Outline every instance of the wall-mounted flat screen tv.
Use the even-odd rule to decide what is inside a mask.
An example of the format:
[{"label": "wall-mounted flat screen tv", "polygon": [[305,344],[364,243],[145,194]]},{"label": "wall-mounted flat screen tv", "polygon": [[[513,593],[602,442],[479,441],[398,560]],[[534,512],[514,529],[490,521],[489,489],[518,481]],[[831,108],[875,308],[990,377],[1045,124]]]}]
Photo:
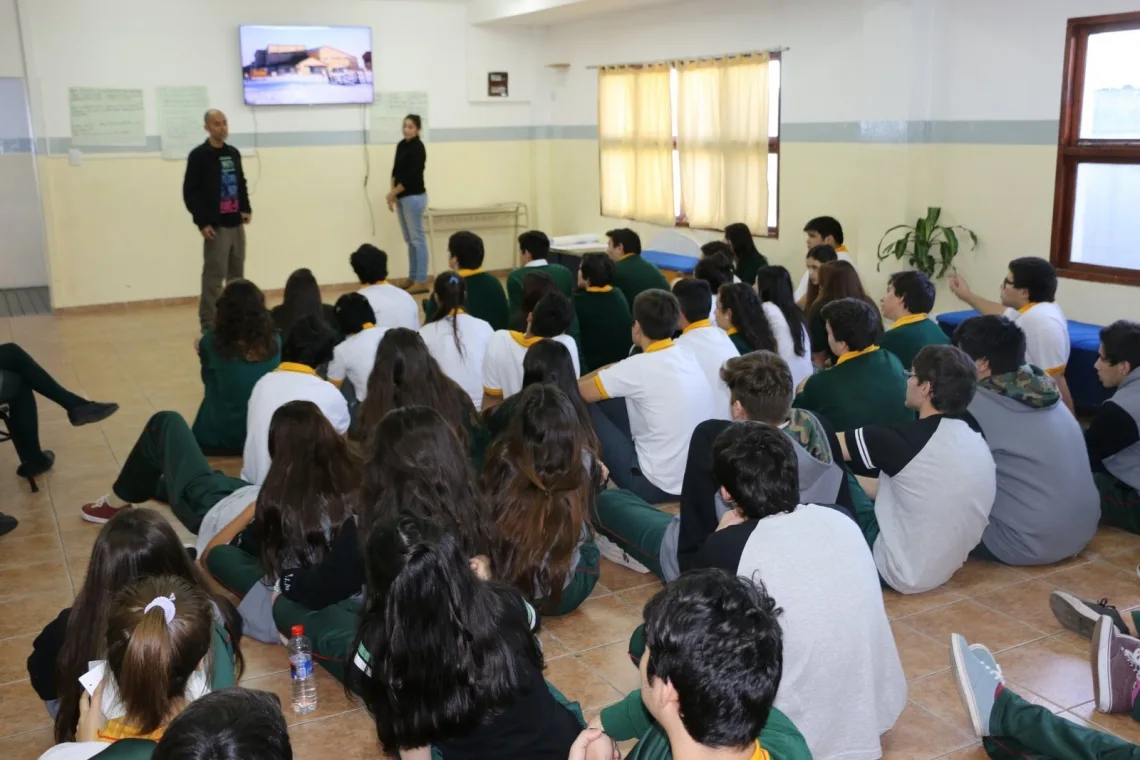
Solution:
[{"label": "wall-mounted flat screen tv", "polygon": [[240,27],[240,40],[244,96],[245,103],[250,106],[291,105],[367,104],[373,103],[372,35],[370,27],[305,26],[272,26],[246,25]]}]

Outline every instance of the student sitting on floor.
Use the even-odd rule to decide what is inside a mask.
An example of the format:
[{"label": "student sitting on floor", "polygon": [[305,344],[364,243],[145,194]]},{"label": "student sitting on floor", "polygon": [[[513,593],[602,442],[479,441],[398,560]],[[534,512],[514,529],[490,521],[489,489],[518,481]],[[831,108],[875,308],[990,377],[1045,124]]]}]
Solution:
[{"label": "student sitting on floor", "polygon": [[[982,740],[985,753],[995,760],[1015,760],[1025,758],[1040,760],[1122,760],[1140,758],[1140,748],[1106,732],[1083,726],[1051,712],[1048,708],[1028,702],[1008,687],[992,652],[982,644],[970,644],[961,634],[951,634],[951,668],[975,736]],[[1109,714],[1129,714],[1134,721],[1140,720],[1140,701],[1135,700],[1140,687],[1134,662],[1140,661],[1140,639],[1115,631],[1111,619],[1106,616],[1100,619],[1091,665],[1093,688],[1097,711]]]},{"label": "student sitting on floor", "polygon": [[945,345],[951,343],[945,333],[929,315],[935,304],[936,288],[925,273],[915,270],[894,273],[889,278],[887,294],[880,301],[883,316],[894,323],[885,331],[879,343],[880,347],[893,353],[905,367],[911,366],[918,351],[928,345]]},{"label": "student sitting on floor", "polygon": [[630,228],[613,229],[607,233],[607,254],[615,263],[614,285],[625,294],[627,302],[632,305],[637,296],[645,290],[654,289],[668,290],[668,280],[655,265],[641,258],[642,247],[639,235]]},{"label": "student sitting on floor", "polygon": [[367,298],[374,312],[376,326],[384,328],[401,327],[414,330],[419,329],[419,307],[416,299],[404,289],[388,283],[388,255],[372,244],[363,244],[350,257],[350,264],[362,285],[358,292]]},{"label": "student sitting on floor", "polygon": [[762,302],[762,307],[776,341],[778,353],[788,365],[793,379],[793,388],[797,387],[814,372],[811,353],[810,338],[804,314],[795,303],[789,271],[781,266],[766,266],[757,271],[756,290]]},{"label": "student sitting on floor", "polygon": [[[564,294],[555,279],[545,272],[532,270],[525,273],[522,278],[519,311],[512,314],[510,329],[524,334],[527,329],[527,318],[534,310],[539,301],[545,296],[550,293]],[[581,358],[580,348],[581,344],[580,326],[571,301],[571,323],[565,332],[572,339],[579,348],[579,362]]]},{"label": "student sitting on floor", "polygon": [[597,439],[566,394],[555,385],[535,384],[522,391],[506,431],[490,447],[481,480],[481,490],[491,507],[499,537],[494,555],[496,575],[520,591],[550,616],[572,613],[590,595],[598,579],[599,552],[593,540],[588,511],[594,494],[603,481],[599,463]]},{"label": "student sitting on floor", "polygon": [[1064,373],[1070,357],[1070,341],[1067,319],[1055,299],[1058,281],[1055,269],[1049,261],[1036,257],[1023,257],[1009,261],[1007,274],[1000,287],[999,301],[992,301],[974,293],[964,278],[956,274],[950,277],[948,283],[952,293],[984,315],[1002,315],[1016,323],[1026,334],[1026,362],[1044,370],[1056,381],[1062,400],[1070,410],[1075,409]]},{"label": "student sitting on floor", "polygon": [[344,528],[353,512],[353,499],[361,477],[360,462],[312,402],[298,401],[281,406],[273,415],[270,431],[271,464],[269,472],[254,501],[236,515],[214,507],[202,523],[211,537],[199,533],[200,561],[225,589],[243,598],[239,609],[246,624],[246,633],[263,641],[276,642],[271,605],[274,592],[305,606],[318,609],[355,595],[360,589],[359,577],[345,579],[352,574],[336,572],[339,561],[347,562],[357,543],[355,530]]},{"label": "student sitting on floor", "polygon": [[777,352],[777,343],[759,297],[753,288],[742,283],[721,286],[717,293],[716,312],[716,320],[721,329],[724,330],[741,355],[760,350]]},{"label": "student sitting on floor", "polygon": [[483,395],[482,371],[486,350],[495,331],[488,322],[468,314],[464,306],[467,298],[466,281],[454,272],[448,271],[437,276],[434,282],[432,295],[438,307],[420,330],[420,335],[432,356],[438,363],[442,371],[468,393],[477,411],[481,411]]},{"label": "student sitting on floor", "polygon": [[335,386],[317,375],[316,368],[332,359],[336,338],[332,330],[310,315],[293,325],[285,335],[282,352],[282,362],[276,370],[263,376],[255,385],[250,398],[247,417],[247,430],[243,456],[242,480],[260,486],[268,473],[270,461],[268,446],[270,422],[274,412],[289,401],[308,400],[316,404],[339,434],[344,434],[351,424],[347,401]]},{"label": "student sitting on floor", "polygon": [[[578,376],[571,356],[565,345],[550,339],[542,339],[527,349],[523,362],[523,390],[535,384],[552,384],[560,388],[568,397],[578,413],[583,427],[596,444],[590,413],[578,390]],[[498,437],[508,426],[515,412],[522,394],[520,391],[485,415],[484,419],[492,438]]]},{"label": "student sitting on floor", "polygon": [[[502,284],[496,276],[482,270],[485,254],[483,240],[473,232],[462,231],[452,234],[448,244],[450,268],[465,280],[467,297],[465,308],[468,314],[489,323],[496,330],[507,329],[510,318],[508,299]],[[424,301],[425,315],[431,319],[437,306],[430,295]]]},{"label": "student sitting on floor", "polygon": [[739,282],[739,278],[735,277],[731,253],[727,245],[718,241],[713,241],[702,246],[703,257],[694,267],[693,278],[707,283],[713,296],[709,319],[715,326],[718,322],[716,296],[722,286]]},{"label": "student sitting on floor", "polygon": [[89,760],[120,740],[160,740],[167,724],[190,702],[211,690],[211,674],[227,668],[232,673],[228,652],[217,645],[212,599],[201,587],[175,575],[144,577],[118,591],[107,613],[106,625],[90,637],[99,639],[98,649],[106,674],[91,696],[80,695],[81,707],[75,735],[41,755],[41,760]]},{"label": "student sitting on floor", "polygon": [[583,256],[579,269],[579,292],[575,294],[573,300],[581,334],[580,348],[582,355],[584,371],[593,371],[626,358],[632,346],[631,334],[632,320],[630,306],[622,292],[613,287],[615,265],[607,255],[600,253],[591,253]]},{"label": "student sitting on floor", "polygon": [[732,338],[722,329],[713,324],[706,316],[713,303],[713,297],[707,283],[702,280],[691,278],[680,278],[674,284],[673,293],[679,302],[681,316],[679,322],[681,335],[675,339],[676,345],[693,352],[713,392],[713,417],[717,419],[731,419],[731,403],[729,391],[721,377],[721,371],[726,361],[741,355]]},{"label": "student sitting on floor", "polygon": [[[801,278],[794,294],[797,301],[805,311],[809,310],[817,293],[812,292],[812,286],[818,287],[818,274],[819,266],[826,261],[841,260],[853,263],[850,253],[844,243],[844,235],[842,227],[838,220],[829,216],[813,218],[804,227],[806,249],[808,250],[807,270]],[[818,258],[812,254],[813,250],[821,246],[829,247],[834,255],[829,258]]]},{"label": "student sitting on floor", "polygon": [[564,265],[548,262],[551,241],[546,234],[540,231],[527,231],[519,236],[518,242],[522,267],[514,270],[509,274],[506,283],[510,313],[513,317],[522,311],[523,277],[530,272],[539,271],[549,275],[554,281],[559,291],[569,298],[573,296],[575,287],[573,274]]},{"label": "student sitting on floor", "polygon": [[[787,641],[780,618],[783,612],[761,584],[720,570],[705,570],[688,573],[656,594],[644,608],[646,648],[640,658],[641,687],[616,704],[603,709],[578,744],[639,739],[626,760],[670,760],[674,757],[714,757],[729,760],[810,760],[813,755],[795,723],[773,703],[779,701],[778,691],[788,672],[788,659],[783,653]],[[843,715],[862,714],[863,704],[844,703]],[[570,759],[604,757],[600,754],[580,754]]]},{"label": "student sitting on floor", "polygon": [[333,357],[328,366],[327,375],[329,382],[341,389],[354,416],[358,405],[366,399],[368,381],[374,365],[378,346],[388,328],[377,326],[373,307],[362,293],[351,293],[340,296],[335,307],[338,327],[345,339],[334,348]]},{"label": "student sitting on floor", "polygon": [[354,666],[350,680],[374,720],[382,751],[409,760],[429,760],[433,749],[445,757],[497,760],[559,760],[566,757],[582,726],[580,716],[563,705],[543,681],[543,656],[534,632],[536,615],[515,589],[479,579],[464,548],[439,525],[410,511],[382,525],[366,541],[367,582],[359,635],[353,645]]},{"label": "student sitting on floor", "polygon": [[567,332],[573,323],[574,311],[571,301],[558,292],[548,292],[535,305],[532,311],[526,315],[526,332],[510,330],[497,330],[489,343],[484,361],[483,374],[484,395],[482,408],[487,411],[521,390],[523,377],[523,361],[528,348],[544,338],[552,339],[566,346],[575,365],[576,372],[580,374],[580,368],[577,343]]},{"label": "student sitting on floor", "polygon": [[[162,576],[176,576],[197,589],[207,590],[206,580],[166,518],[150,509],[133,509],[118,515],[101,529],[95,540],[86,574],[72,605],[61,612],[34,641],[27,665],[32,685],[54,719],[54,739],[56,743],[75,741],[84,690],[78,679],[90,670],[89,662],[99,660],[104,652],[101,637],[92,633],[107,630],[111,606],[117,593],[140,580]],[[242,631],[240,616],[225,597],[213,596],[214,656],[211,669],[207,671],[212,689],[235,685],[242,668],[240,645]]]},{"label": "student sitting on floor", "polygon": [[734,258],[734,268],[740,281],[750,286],[755,286],[757,271],[769,263],[765,256],[757,250],[751,231],[747,224],[738,222],[730,224],[724,230],[725,240],[729,246]]},{"label": "student sitting on floor", "polygon": [[204,395],[192,426],[195,439],[207,455],[240,455],[245,440],[247,405],[254,386],[266,373],[275,369],[280,363],[281,341],[266,310],[264,297],[259,288],[249,281],[240,279],[228,282],[218,300],[214,326],[205,332],[198,344]]},{"label": "student sitting on floor", "polygon": [[859,510],[857,517],[884,583],[904,594],[922,593],[944,584],[965,562],[986,531],[997,488],[994,459],[976,420],[967,410],[975,396],[977,372],[973,362],[966,353],[952,346],[928,346],[918,353],[907,381],[907,407],[918,412],[918,419],[900,423],[871,425],[847,431],[840,437],[844,456],[858,475],[878,478],[867,490],[875,499],[873,510]]},{"label": "student sitting on floor", "polygon": [[912,420],[915,414],[906,406],[907,384],[905,369],[893,354],[880,350],[876,342],[882,330],[878,310],[861,300],[848,298],[828,304],[823,311],[830,349],[838,357],[834,366],[813,375],[800,385],[793,406],[811,411],[826,418],[838,432],[870,424],[885,424]]},{"label": "student sitting on floor", "polygon": [[1099,355],[1096,367],[1102,386],[1115,390],[1115,394],[1098,408],[1085,433],[1085,440],[1101,503],[1102,519],[1104,523],[1140,534],[1140,414],[1140,323],[1121,320],[1101,329]]},{"label": "student sitting on floor", "polygon": [[968,319],[956,329],[953,342],[977,363],[978,389],[969,408],[983,432],[997,467],[997,493],[982,542],[973,556],[1013,565],[1046,565],[1077,555],[1095,535],[1100,515],[1100,501],[1087,456],[1083,456],[1084,440],[1079,423],[1062,403],[1055,381],[1039,368],[1026,364],[1026,337],[1020,327],[1004,317],[994,315]]},{"label": "student sitting on floor", "polygon": [[[838,357],[830,350],[823,311],[828,304],[847,298],[857,299],[869,305],[878,316],[879,309],[873,300],[866,294],[857,270],[848,262],[835,261],[824,264],[819,271],[819,291],[818,296],[807,313],[813,363],[817,368],[833,364]],[[882,335],[882,320],[879,316],[879,334]]]},{"label": "student sitting on floor", "polygon": [[591,405],[591,415],[601,444],[602,458],[616,484],[652,504],[675,500],[680,492],[691,434],[699,423],[716,416],[713,391],[694,354],[675,345],[672,338],[680,320],[680,305],[669,291],[649,290],[638,296],[633,305],[633,343],[644,352],[583,377],[579,383],[580,394]]},{"label": "student sitting on floor", "polygon": [[330,328],[335,329],[335,314],[333,305],[323,303],[320,288],[311,270],[306,267],[293,271],[286,282],[282,303],[271,310],[270,315],[276,329],[283,335],[297,322],[307,316],[313,316]]},{"label": "student sitting on floor", "polygon": [[169,725],[154,750],[151,760],[293,760],[293,752],[279,697],[271,692],[237,687],[233,687],[204,696],[188,705]]}]

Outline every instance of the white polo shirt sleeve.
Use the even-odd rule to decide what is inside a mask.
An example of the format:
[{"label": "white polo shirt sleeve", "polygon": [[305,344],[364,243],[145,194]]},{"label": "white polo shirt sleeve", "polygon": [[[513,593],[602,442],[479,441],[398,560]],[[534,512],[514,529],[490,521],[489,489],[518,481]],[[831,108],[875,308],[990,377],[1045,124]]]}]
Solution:
[{"label": "white polo shirt sleeve", "polygon": [[645,380],[644,373],[639,371],[637,359],[647,354],[641,354],[624,360],[599,371],[594,377],[594,383],[603,398],[619,398],[638,397],[643,393]]},{"label": "white polo shirt sleeve", "polygon": [[339,388],[347,377],[348,361],[347,340],[335,346],[333,357],[328,366],[327,379]]},{"label": "white polo shirt sleeve", "polygon": [[1060,309],[1055,303],[1044,302],[1036,304],[1023,313],[1013,309],[1007,309],[1006,314],[1021,327],[1026,336],[1026,358],[1029,363],[1039,367],[1051,375],[1063,374],[1069,360],[1070,352],[1070,342],[1067,321]]},{"label": "white polo shirt sleeve", "polygon": [[325,415],[338,434],[344,435],[348,431],[351,424],[351,418],[347,401],[341,393],[333,386],[327,385],[328,390],[326,394],[327,398],[323,403],[319,403]]},{"label": "white polo shirt sleeve", "polygon": [[507,384],[507,377],[505,373],[509,363],[513,362],[514,358],[509,351],[508,341],[513,340],[507,331],[496,331],[488,344],[483,365],[483,390],[486,395],[498,398],[504,397]]},{"label": "white polo shirt sleeve", "polygon": [[578,348],[575,339],[567,334],[556,336],[554,340],[564,345],[567,349],[570,355],[575,370],[576,376],[581,377],[581,370],[579,361]]}]

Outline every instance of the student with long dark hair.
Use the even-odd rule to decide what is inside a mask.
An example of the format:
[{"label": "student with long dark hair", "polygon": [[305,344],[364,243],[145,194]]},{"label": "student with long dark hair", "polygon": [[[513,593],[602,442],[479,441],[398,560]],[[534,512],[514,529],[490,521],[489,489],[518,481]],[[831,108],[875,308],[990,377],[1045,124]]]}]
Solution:
[{"label": "student with long dark hair", "polygon": [[450,760],[565,760],[583,723],[543,680],[543,655],[534,634],[534,612],[512,587],[480,579],[472,569],[469,557],[457,540],[437,524],[409,512],[377,528],[366,544],[367,585],[359,633],[353,647],[355,666],[350,681],[372,715],[382,751],[410,760],[427,760],[433,747]]},{"label": "student with long dark hair", "polygon": [[803,296],[796,300],[805,313],[810,313],[820,294],[820,269],[826,263],[836,261],[839,257],[834,248],[829,245],[816,245],[809,248],[805,258],[806,264],[806,271],[803,279],[807,281],[806,288]]},{"label": "student with long dark hair", "polygon": [[433,294],[437,307],[419,332],[432,357],[437,361],[443,372],[467,392],[477,411],[481,410],[483,393],[482,378],[483,360],[494,330],[489,323],[466,312],[467,288],[466,280],[455,272],[447,271],[437,276],[433,286]]},{"label": "student with long dark hair", "polygon": [[751,286],[755,284],[756,273],[759,269],[768,265],[766,257],[758,251],[750,228],[744,223],[734,223],[728,225],[724,230],[725,240],[731,248],[735,261],[735,272],[742,282]]},{"label": "student with long dark hair", "polygon": [[320,288],[312,271],[307,268],[300,268],[291,273],[286,282],[282,304],[274,307],[270,312],[272,320],[277,330],[283,334],[297,322],[307,316],[313,316],[331,328],[336,324],[334,306],[323,303]]},{"label": "student with long dark hair", "polygon": [[[523,388],[544,383],[556,385],[564,392],[576,408],[584,434],[593,451],[600,450],[589,412],[578,391],[578,380],[570,353],[564,345],[551,339],[542,339],[527,349],[523,364]],[[487,414],[486,423],[492,437],[496,437],[506,429],[517,408],[521,395],[517,393]]]},{"label": "student with long dark hair", "polygon": [[790,274],[786,268],[778,266],[764,266],[756,272],[756,290],[761,299],[764,312],[776,340],[778,353],[788,365],[793,377],[793,388],[812,374],[813,369],[810,339],[806,317],[795,302]]},{"label": "student with long dark hair", "polygon": [[[166,519],[156,512],[146,509],[132,509],[118,515],[102,528],[95,542],[85,578],[72,606],[64,610],[36,639],[27,664],[33,687],[55,717],[55,742],[74,741],[80,713],[81,685],[77,679],[89,670],[89,662],[102,659],[106,652],[104,641],[94,632],[107,630],[110,606],[116,592],[141,579],[162,576],[177,576],[195,588],[207,589],[204,576],[185,550],[180,539]],[[214,689],[234,685],[242,665],[240,646],[242,627],[236,609],[221,596],[211,598],[222,619],[215,620],[215,652],[210,681]]]},{"label": "student with long dark hair", "polygon": [[716,320],[719,326],[725,330],[741,355],[759,350],[777,351],[778,345],[759,297],[753,288],[743,283],[722,285],[717,294],[716,311]]},{"label": "student with long dark hair", "polygon": [[202,588],[176,575],[143,577],[122,589],[110,603],[105,626],[88,634],[99,643],[107,674],[91,696],[82,695],[76,734],[42,755],[42,760],[85,760],[98,755],[118,740],[158,741],[167,725],[187,703],[210,690],[210,676],[215,660],[227,657],[217,649],[212,600]]},{"label": "student with long dark hair", "polygon": [[264,296],[258,287],[248,280],[240,279],[228,282],[218,300],[214,325],[205,332],[198,345],[204,396],[192,427],[194,435],[203,451],[209,455],[240,455],[245,441],[247,405],[254,386],[265,374],[275,369],[280,364],[281,342],[266,308]]},{"label": "student with long dark hair", "polygon": [[599,552],[591,536],[589,505],[602,479],[598,449],[592,449],[578,411],[565,392],[552,384],[535,385],[523,391],[507,430],[489,449],[481,481],[482,490],[491,506],[500,533],[493,559],[498,575],[552,615],[569,614],[587,598],[597,581]]},{"label": "student with long dark hair", "polygon": [[[825,321],[823,317],[823,308],[830,303],[846,298],[852,298],[868,303],[879,315],[879,307],[865,292],[857,271],[851,263],[843,261],[833,261],[822,266],[819,273],[819,290],[818,297],[808,312],[809,332],[811,337],[813,360],[817,366],[821,366],[827,361],[834,361],[835,357],[829,348]],[[880,315],[880,324],[879,335],[882,334]]]}]

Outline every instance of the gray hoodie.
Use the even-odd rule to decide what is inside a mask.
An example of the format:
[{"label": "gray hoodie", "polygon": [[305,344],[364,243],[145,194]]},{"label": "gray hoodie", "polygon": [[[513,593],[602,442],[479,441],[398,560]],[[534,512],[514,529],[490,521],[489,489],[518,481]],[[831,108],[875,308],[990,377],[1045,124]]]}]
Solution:
[{"label": "gray hoodie", "polygon": [[1080,553],[1095,533],[1100,516],[1100,502],[1087,455],[1083,457],[1084,436],[1076,419],[1061,402],[1056,383],[1041,369],[1028,365],[1014,372],[981,380],[969,409],[982,429],[996,464],[997,493],[982,544],[999,559],[1010,565],[1042,565],[1057,562]]}]

